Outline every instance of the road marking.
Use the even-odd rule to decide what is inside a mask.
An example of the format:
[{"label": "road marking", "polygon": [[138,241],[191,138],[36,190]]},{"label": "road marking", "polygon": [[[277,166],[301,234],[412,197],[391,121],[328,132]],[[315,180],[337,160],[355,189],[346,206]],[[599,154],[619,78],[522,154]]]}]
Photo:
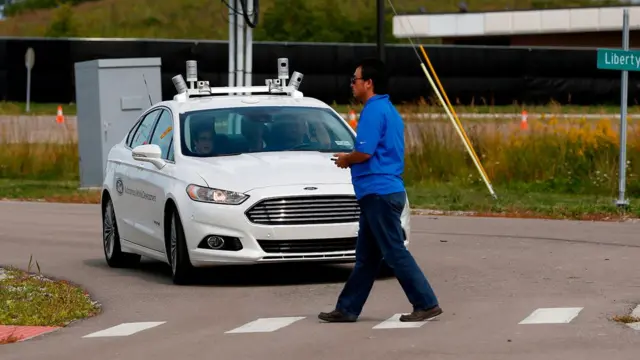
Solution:
[{"label": "road marking", "polygon": [[128,336],[144,330],[149,329],[163,324],[166,322],[146,322],[124,323],[120,324],[116,326],[86,335],[82,338],[106,337],[121,336]]},{"label": "road marking", "polygon": [[521,321],[519,324],[554,324],[569,323],[580,313],[583,308],[581,307],[575,307],[571,308],[541,308],[537,309],[531,313],[528,317]]},{"label": "road marking", "polygon": [[[626,325],[630,328],[634,330],[640,331],[640,322],[635,322],[633,323],[627,323]],[[632,311],[631,316],[636,318],[640,318],[640,305],[637,305],[635,309]]]},{"label": "road marking", "polygon": [[224,333],[244,333],[267,332],[272,332],[282,328],[290,325],[296,322],[305,318],[306,317],[277,317],[273,318],[261,318],[243,325],[243,326],[234,329]]},{"label": "road marking", "polygon": [[431,321],[435,319],[430,319],[426,321],[414,322],[401,322],[399,319],[402,314],[403,313],[399,313],[392,316],[386,320],[380,323],[373,327],[373,329],[381,329],[404,328],[418,328],[424,325],[427,321]]}]

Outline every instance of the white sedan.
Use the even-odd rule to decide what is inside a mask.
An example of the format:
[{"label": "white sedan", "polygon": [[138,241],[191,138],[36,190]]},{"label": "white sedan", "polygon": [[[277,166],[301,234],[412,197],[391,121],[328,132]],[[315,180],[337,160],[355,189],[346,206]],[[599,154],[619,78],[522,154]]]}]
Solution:
[{"label": "white sedan", "polygon": [[[106,261],[111,267],[133,266],[144,256],[165,262],[171,266],[174,284],[186,284],[194,268],[225,264],[250,264],[282,262],[354,262],[359,221],[359,210],[348,170],[338,168],[331,159],[334,153],[352,151],[356,133],[341,116],[327,104],[312,98],[305,98],[296,88],[286,87],[280,92],[267,87],[241,88],[252,95],[228,95],[228,88],[208,88],[207,82],[199,82],[200,90],[177,88],[180,93],[173,100],[157,103],[143,113],[123,139],[109,151],[102,194],[103,240]],[[408,201],[401,218],[407,245],[410,232]]]}]

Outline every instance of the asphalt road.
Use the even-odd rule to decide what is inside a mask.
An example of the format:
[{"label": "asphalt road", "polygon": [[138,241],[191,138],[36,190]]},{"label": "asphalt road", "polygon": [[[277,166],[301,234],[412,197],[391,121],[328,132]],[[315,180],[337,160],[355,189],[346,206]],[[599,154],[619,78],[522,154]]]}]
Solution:
[{"label": "asphalt road", "polygon": [[[136,270],[109,269],[104,262],[101,246],[99,207],[91,205],[68,205],[0,202],[0,264],[26,267],[32,253],[45,274],[82,284],[103,306],[103,314],[31,340],[0,347],[1,360],[62,359],[69,360],[162,359],[338,359],[342,360],[381,359],[480,359],[484,360],[517,359],[637,359],[640,352],[640,331],[608,320],[612,315],[629,313],[640,300],[640,251],[639,224],[437,217],[414,217],[411,249],[439,296],[444,312],[438,319],[413,328],[397,328],[397,322],[384,322],[395,314],[408,312],[410,308],[395,278],[379,278],[359,323],[325,324],[316,319],[318,311],[330,310],[350,270],[348,266],[281,266],[224,268],[203,272],[198,285],[183,287],[171,285],[168,267],[147,260]],[[144,323],[120,326],[101,336],[84,337],[124,323]],[[241,332],[243,325],[259,319],[253,329],[263,332]],[[131,329],[132,335],[108,336]]]}]

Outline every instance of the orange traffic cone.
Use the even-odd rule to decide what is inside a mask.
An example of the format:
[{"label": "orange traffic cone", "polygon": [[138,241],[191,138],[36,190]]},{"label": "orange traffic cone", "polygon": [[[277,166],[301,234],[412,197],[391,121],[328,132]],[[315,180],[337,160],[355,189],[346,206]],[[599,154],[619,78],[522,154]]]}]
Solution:
[{"label": "orange traffic cone", "polygon": [[526,109],[522,111],[522,116],[520,126],[521,130],[527,130],[528,128],[528,124],[527,120],[528,116]]},{"label": "orange traffic cone", "polygon": [[59,105],[57,109],[57,113],[56,120],[57,123],[64,123],[64,117],[63,113],[62,106]]},{"label": "orange traffic cone", "polygon": [[350,110],[349,113],[349,123],[351,127],[355,130],[356,130],[357,126],[357,119],[356,114],[354,110]]}]

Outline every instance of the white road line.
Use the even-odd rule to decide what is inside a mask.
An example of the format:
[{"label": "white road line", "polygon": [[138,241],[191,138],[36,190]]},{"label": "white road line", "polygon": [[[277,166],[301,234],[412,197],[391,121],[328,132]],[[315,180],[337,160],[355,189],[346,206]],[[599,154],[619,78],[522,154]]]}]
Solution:
[{"label": "white road line", "polygon": [[584,307],[576,307],[572,308],[539,308],[534,311],[526,318],[518,324],[559,324],[571,322],[581,311]]},{"label": "white road line", "polygon": [[272,332],[282,328],[290,325],[296,322],[305,318],[306,317],[277,317],[273,318],[261,318],[243,325],[243,326],[230,330],[224,333],[244,333],[267,332]]},{"label": "white road line", "polygon": [[404,328],[418,328],[424,325],[427,321],[431,321],[435,319],[430,319],[426,321],[414,322],[403,322],[399,321],[400,316],[404,314],[399,313],[392,316],[386,320],[380,323],[373,327],[373,329],[381,329]]},{"label": "white road line", "polygon": [[105,337],[124,336],[128,336],[144,330],[149,329],[163,324],[166,322],[145,322],[123,323],[113,327],[109,328],[96,332],[83,336],[83,338]]},{"label": "white road line", "polygon": [[[640,322],[633,322],[635,323],[631,323],[625,324],[629,327],[634,330],[640,331]],[[638,318],[640,318],[640,305],[637,305],[635,309],[632,311],[631,316]]]}]

